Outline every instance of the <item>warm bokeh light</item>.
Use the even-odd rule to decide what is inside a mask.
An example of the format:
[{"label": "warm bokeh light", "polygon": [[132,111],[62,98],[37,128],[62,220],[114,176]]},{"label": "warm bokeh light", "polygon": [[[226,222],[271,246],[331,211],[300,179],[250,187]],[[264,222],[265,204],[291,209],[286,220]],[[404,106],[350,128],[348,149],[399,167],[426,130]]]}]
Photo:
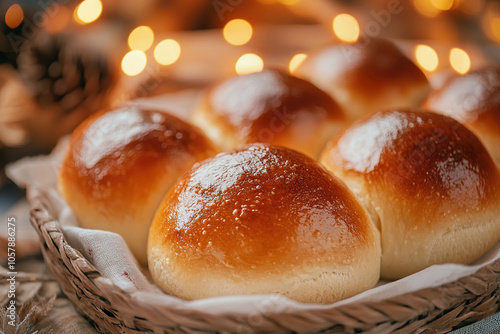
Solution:
[{"label": "warm bokeh light", "polygon": [[242,75],[251,73],[255,72],[259,72],[263,70],[264,64],[262,58],[255,54],[251,53],[248,53],[241,56],[236,63],[235,67],[237,74]]},{"label": "warm bokeh light", "polygon": [[431,0],[414,0],[413,2],[414,6],[418,12],[424,16],[429,17],[434,17],[438,15],[440,11],[441,10],[434,6]]},{"label": "warm bokeh light", "polygon": [[242,45],[247,43],[251,39],[253,31],[252,27],[248,21],[241,19],[235,19],[230,21],[224,26],[223,31],[223,36],[227,42],[233,45]]},{"label": "warm bokeh light", "polygon": [[5,17],[5,22],[8,27],[12,29],[16,28],[20,25],[24,18],[24,13],[20,5],[16,4],[14,4],[10,6],[6,12]]},{"label": "warm bokeh light", "polygon": [[415,52],[415,57],[418,64],[421,68],[430,72],[435,71],[439,63],[439,59],[437,54],[435,50],[429,46],[420,44],[416,47]]},{"label": "warm bokeh light", "polygon": [[150,27],[146,26],[139,26],[133,30],[130,34],[128,38],[128,44],[131,50],[138,50],[145,51],[149,49],[153,43],[154,39],[154,32]]},{"label": "warm bokeh light", "polygon": [[463,50],[459,48],[453,48],[450,52],[449,59],[451,67],[459,74],[463,74],[467,73],[470,69],[471,65],[471,61],[469,55]]},{"label": "warm bokeh light", "polygon": [[103,9],[102,4],[100,0],[85,0],[79,4],[76,8],[74,13],[74,17],[77,22],[81,24],[87,24],[92,22],[98,19],[101,14]]},{"label": "warm bokeh light", "polygon": [[307,57],[307,56],[308,55],[300,53],[302,54],[297,54],[292,57],[289,64],[289,70],[292,75],[295,71],[300,65]]},{"label": "warm bokeh light", "polygon": [[137,50],[132,50],[125,55],[122,60],[121,66],[124,73],[129,76],[134,76],[140,74],[145,68],[147,63],[147,59],[146,55],[143,51]]},{"label": "warm bokeh light", "polygon": [[451,10],[454,4],[454,0],[431,0],[432,5],[436,8],[442,11]]},{"label": "warm bokeh light", "polygon": [[162,65],[170,65],[176,62],[179,57],[181,52],[181,48],[178,42],[172,39],[165,39],[156,46],[154,50],[154,57],[157,62]]},{"label": "warm bokeh light", "polygon": [[356,19],[352,16],[348,14],[339,14],[334,18],[333,23],[333,29],[336,36],[341,40],[347,42],[356,42],[359,36],[360,32],[360,28],[358,23]]}]

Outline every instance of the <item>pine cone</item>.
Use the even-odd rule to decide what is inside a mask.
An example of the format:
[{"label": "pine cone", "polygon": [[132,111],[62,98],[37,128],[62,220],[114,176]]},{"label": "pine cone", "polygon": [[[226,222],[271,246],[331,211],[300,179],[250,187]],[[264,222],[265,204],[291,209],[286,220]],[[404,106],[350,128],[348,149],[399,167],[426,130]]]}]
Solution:
[{"label": "pine cone", "polygon": [[117,74],[106,54],[90,47],[76,37],[62,34],[49,34],[42,32],[36,37],[26,42],[21,49],[18,59],[19,70],[21,77],[41,107],[57,104],[65,113],[69,113],[81,107],[85,108],[89,114],[103,107],[107,102],[109,93],[115,83]]}]

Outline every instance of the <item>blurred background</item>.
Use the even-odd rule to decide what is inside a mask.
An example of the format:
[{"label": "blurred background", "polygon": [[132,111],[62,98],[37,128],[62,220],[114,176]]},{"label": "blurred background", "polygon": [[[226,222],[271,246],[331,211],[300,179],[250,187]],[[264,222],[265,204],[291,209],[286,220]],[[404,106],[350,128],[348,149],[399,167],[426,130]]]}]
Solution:
[{"label": "blurred background", "polygon": [[[488,63],[498,63],[500,58],[500,2],[483,0],[208,0],[76,0],[0,0],[0,171],[7,164],[24,156],[49,152],[60,137],[70,132],[89,114],[131,99],[152,99],[163,94],[201,87],[230,76],[258,71],[265,67],[279,67],[291,72],[305,59],[310,51],[332,42],[354,42],[361,36],[390,38],[427,74],[433,85],[439,85],[441,78],[451,73],[465,74],[472,69]],[[11,190],[0,192],[0,212],[16,200],[16,191],[0,172],[0,187]]]}]

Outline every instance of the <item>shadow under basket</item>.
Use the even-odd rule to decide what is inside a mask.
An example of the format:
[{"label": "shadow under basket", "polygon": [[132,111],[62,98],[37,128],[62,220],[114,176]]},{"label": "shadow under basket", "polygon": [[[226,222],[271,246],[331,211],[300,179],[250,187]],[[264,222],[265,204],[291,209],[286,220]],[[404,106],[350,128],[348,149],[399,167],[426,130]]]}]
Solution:
[{"label": "shadow under basket", "polygon": [[158,306],[134,299],[104,276],[78,251],[71,247],[67,242],[58,221],[54,219],[50,202],[37,189],[29,189],[29,198],[31,206],[31,222],[39,235],[44,259],[48,268],[53,276],[60,284],[64,292],[80,313],[93,320],[98,330],[107,333],[213,333],[217,332],[248,333],[283,333],[290,332],[313,333],[443,333],[479,320],[495,313],[500,308],[500,259],[485,266],[475,273],[453,282],[434,288],[428,288],[375,302],[352,303],[336,307],[280,313],[263,313],[258,322],[251,317],[228,313],[219,315],[184,309],[177,306]]}]

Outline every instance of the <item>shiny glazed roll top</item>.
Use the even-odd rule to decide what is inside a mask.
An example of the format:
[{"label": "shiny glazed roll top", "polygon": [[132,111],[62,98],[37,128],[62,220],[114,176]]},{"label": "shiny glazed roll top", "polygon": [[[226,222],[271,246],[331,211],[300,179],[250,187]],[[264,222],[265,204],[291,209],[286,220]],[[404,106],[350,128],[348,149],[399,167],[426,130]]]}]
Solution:
[{"label": "shiny glazed roll top", "polygon": [[354,120],[385,108],[419,106],[430,90],[429,84],[423,72],[392,43],[388,40],[377,38],[361,38],[358,42],[351,44],[341,44],[331,45],[312,53],[301,65],[297,71],[297,75],[309,80],[320,88],[329,93],[341,106],[350,119]]},{"label": "shiny glazed roll top", "polygon": [[321,159],[323,164],[350,187],[362,201],[381,231],[382,251],[382,277],[392,279],[404,277],[434,264],[450,262],[455,263],[470,263],[480,257],[500,239],[500,178],[498,168],[478,138],[469,130],[451,118],[417,109],[379,112],[366,119],[355,123],[327,145]]},{"label": "shiny glazed roll top", "polygon": [[327,94],[309,82],[277,70],[267,69],[261,72],[238,76],[229,79],[214,86],[207,91],[194,117],[194,122],[204,129],[211,138],[226,151],[243,144],[258,142],[274,144],[295,149],[312,157],[317,158],[327,140],[337,133],[346,125],[344,115],[338,104]]},{"label": "shiny glazed roll top", "polygon": [[217,154],[212,144],[199,129],[171,115],[158,111],[130,106],[94,115],[79,126],[71,136],[67,153],[62,165],[59,176],[59,191],[73,211],[82,227],[116,232],[124,238],[132,252],[141,263],[146,263],[146,248],[148,231],[155,212],[164,195],[181,174],[187,170],[196,162]]},{"label": "shiny glazed roll top", "polygon": [[226,295],[279,293],[299,301],[328,303],[348,297],[373,287],[379,278],[380,252],[379,236],[366,211],[347,187],[310,158],[293,150],[264,144],[252,144],[198,163],[190,171],[183,175],[166,196],[157,212],[150,230],[148,245],[149,268],[154,280],[164,291],[183,298],[192,299]]}]

